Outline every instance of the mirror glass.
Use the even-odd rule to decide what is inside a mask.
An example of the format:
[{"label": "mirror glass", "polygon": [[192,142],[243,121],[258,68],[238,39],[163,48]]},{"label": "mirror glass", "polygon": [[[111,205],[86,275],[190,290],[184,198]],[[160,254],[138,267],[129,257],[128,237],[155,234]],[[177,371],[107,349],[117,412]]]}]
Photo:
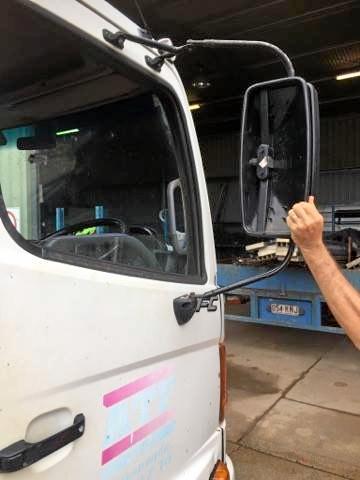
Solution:
[{"label": "mirror glass", "polygon": [[309,85],[302,78],[294,77],[253,85],[247,90],[244,99],[242,132],[241,139],[241,164],[240,168],[242,213],[244,229],[249,234],[261,237],[290,236],[286,221],[287,212],[294,203],[306,199],[311,192],[314,174],[313,164],[317,151],[313,146],[319,141],[318,132],[314,127],[318,116],[317,97],[311,94]]}]

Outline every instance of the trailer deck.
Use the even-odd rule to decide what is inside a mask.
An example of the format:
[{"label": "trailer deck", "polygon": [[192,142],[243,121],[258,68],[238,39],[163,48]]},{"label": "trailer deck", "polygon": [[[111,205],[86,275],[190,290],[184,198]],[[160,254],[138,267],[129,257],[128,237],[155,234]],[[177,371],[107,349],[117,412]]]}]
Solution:
[{"label": "trailer deck", "polygon": [[[335,333],[343,333],[328,308],[311,274],[305,266],[290,266],[283,272],[271,278],[257,282],[246,288],[236,290],[227,298],[225,311],[227,320],[282,326]],[[270,266],[242,266],[226,264],[218,264],[218,285],[225,286],[268,270]],[[344,270],[343,273],[354,286],[355,288],[360,289],[360,271]]]}]

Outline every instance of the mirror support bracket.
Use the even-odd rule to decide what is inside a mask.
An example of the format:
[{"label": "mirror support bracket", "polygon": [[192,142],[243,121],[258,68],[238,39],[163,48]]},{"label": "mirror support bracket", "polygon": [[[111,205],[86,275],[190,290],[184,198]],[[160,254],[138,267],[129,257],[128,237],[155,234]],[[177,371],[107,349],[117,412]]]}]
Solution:
[{"label": "mirror support bracket", "polygon": [[217,288],[207,292],[202,295],[197,295],[193,292],[183,296],[175,298],[173,302],[174,313],[178,324],[181,325],[188,323],[196,312],[200,311],[201,308],[206,307],[210,311],[214,311],[217,309],[211,308],[214,302],[208,302],[221,294],[227,293],[234,290],[273,276],[284,270],[290,262],[294,252],[295,245],[291,239],[290,242],[287,254],[282,262],[271,270],[245,279],[233,284],[223,287]]},{"label": "mirror support bracket", "polygon": [[290,59],[285,52],[275,45],[264,41],[238,40],[220,40],[214,39],[194,40],[188,39],[184,45],[176,46],[144,37],[134,35],[121,31],[113,33],[106,29],[103,29],[103,39],[117,48],[123,49],[125,40],[155,48],[159,51],[159,55],[152,58],[146,55],[145,60],[148,66],[159,72],[164,64],[165,59],[170,59],[175,56],[188,51],[192,51],[194,47],[211,48],[227,48],[250,47],[262,48],[272,51],[279,59],[285,68],[287,76],[291,77],[295,76],[295,72],[294,67]]}]

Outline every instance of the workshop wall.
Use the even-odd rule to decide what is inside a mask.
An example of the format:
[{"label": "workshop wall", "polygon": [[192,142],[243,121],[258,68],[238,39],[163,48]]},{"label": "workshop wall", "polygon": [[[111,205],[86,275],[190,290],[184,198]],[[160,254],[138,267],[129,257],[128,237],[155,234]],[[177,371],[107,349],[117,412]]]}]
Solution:
[{"label": "workshop wall", "polygon": [[[318,200],[319,205],[360,205],[360,114],[342,117],[328,117],[321,119],[321,145],[320,180]],[[211,183],[222,180],[236,181],[239,169],[240,132],[230,132],[203,136],[199,138],[206,176]]]}]

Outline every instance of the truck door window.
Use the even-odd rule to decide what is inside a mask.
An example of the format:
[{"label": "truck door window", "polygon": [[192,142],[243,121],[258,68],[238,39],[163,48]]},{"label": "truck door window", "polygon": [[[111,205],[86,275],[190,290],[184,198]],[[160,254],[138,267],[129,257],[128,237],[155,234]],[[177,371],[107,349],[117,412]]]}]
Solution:
[{"label": "truck door window", "polygon": [[[190,213],[193,209],[183,204],[190,200],[174,127],[171,123],[167,104],[156,94],[149,92],[76,113],[51,118],[20,127],[2,129],[0,145],[0,178],[4,203],[13,226],[29,244],[37,248],[47,258],[98,268],[155,272],[161,275],[195,275],[197,271]],[[169,184],[178,178],[181,186],[181,196],[177,191],[176,200],[177,223],[187,248],[179,251],[169,233],[170,216],[167,193]]]}]

